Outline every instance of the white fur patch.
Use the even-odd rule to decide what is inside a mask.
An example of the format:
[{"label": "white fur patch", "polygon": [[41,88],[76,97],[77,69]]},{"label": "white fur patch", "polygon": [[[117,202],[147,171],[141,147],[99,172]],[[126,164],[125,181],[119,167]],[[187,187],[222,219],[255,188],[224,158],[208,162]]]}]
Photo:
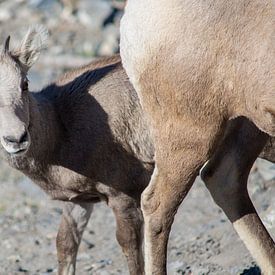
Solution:
[{"label": "white fur patch", "polygon": [[36,25],[30,27],[21,44],[21,47],[22,51],[23,49],[27,51],[33,50],[40,51],[46,47],[49,34],[47,29],[42,25]]},{"label": "white fur patch", "polygon": [[[143,211],[144,221],[144,244],[145,264],[145,274],[152,274],[153,261],[153,257],[152,257],[154,253],[152,245],[151,234],[151,230],[149,220],[145,213]],[[158,175],[158,169],[156,165],[153,173],[151,177],[150,183],[144,191],[144,193],[146,193],[146,189],[149,188],[152,186],[150,186],[152,183],[153,185],[155,180]],[[143,194],[142,198],[145,199],[146,199],[146,195],[144,196]]]}]

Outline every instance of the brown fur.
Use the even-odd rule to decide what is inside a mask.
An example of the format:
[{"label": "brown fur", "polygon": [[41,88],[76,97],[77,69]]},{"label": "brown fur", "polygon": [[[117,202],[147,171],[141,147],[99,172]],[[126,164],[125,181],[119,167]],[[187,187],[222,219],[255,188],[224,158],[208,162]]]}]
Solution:
[{"label": "brown fur", "polygon": [[57,81],[37,93],[27,93],[29,116],[29,124],[27,128],[29,134],[30,144],[25,154],[9,154],[2,148],[2,154],[11,166],[22,172],[29,177],[54,199],[68,201],[65,206],[57,239],[57,245],[59,265],[59,274],[74,274],[77,250],[84,230],[92,211],[92,204],[103,200],[113,209],[117,222],[117,238],[127,259],[131,274],[143,274],[142,237],[142,218],[140,208],[140,195],[148,183],[154,165],[153,156],[154,150],[149,135],[147,124],[143,117],[137,96],[122,67],[119,56],[104,58],[68,73]]},{"label": "brown fur", "polygon": [[[206,161],[212,157],[219,140],[224,135],[226,125],[229,119],[241,116],[249,117],[260,129],[275,136],[274,103],[274,9],[271,1],[235,1],[151,0],[128,0],[125,13],[121,23],[121,53],[124,67],[139,96],[143,108],[149,120],[154,138],[156,167],[149,185],[142,195],[142,206],[145,223],[145,265],[147,274],[166,274],[166,254],[168,238],[176,211],[192,185],[199,170]],[[245,190],[242,186],[243,180],[238,180],[236,163],[230,173],[236,182],[232,184],[233,191],[229,188],[219,194],[216,187],[222,177],[215,177],[212,195],[219,201],[224,200],[223,209],[234,224],[237,231],[266,274],[274,274],[275,264],[274,243],[263,227]],[[242,169],[244,182],[251,164],[249,161]],[[227,162],[232,162],[232,156],[222,152],[221,156],[225,156]],[[252,160],[260,151],[252,150]],[[228,196],[232,199],[227,202],[224,196]]]}]

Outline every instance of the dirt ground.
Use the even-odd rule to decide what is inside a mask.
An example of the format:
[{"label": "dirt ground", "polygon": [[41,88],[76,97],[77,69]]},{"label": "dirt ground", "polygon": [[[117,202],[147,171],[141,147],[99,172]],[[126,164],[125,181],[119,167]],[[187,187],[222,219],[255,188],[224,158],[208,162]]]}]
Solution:
[{"label": "dirt ground", "polygon": [[[32,183],[27,179],[19,175],[2,164],[0,167],[4,167],[6,180],[1,182],[0,201],[0,234],[1,238],[0,261],[0,274],[7,275],[24,274],[55,274],[57,266],[56,260],[55,239],[61,213],[61,202],[51,201]],[[176,217],[171,236],[169,246],[168,270],[170,274],[215,274],[219,275],[232,274],[261,274],[244,246],[234,231],[231,225],[220,209],[215,205],[203,183],[198,179],[182,204]],[[115,238],[115,221],[112,213],[104,203],[97,203],[87,228],[84,234],[77,261],[77,274],[81,275],[88,274],[102,275],[113,274],[128,274],[125,260]],[[270,233],[275,237],[275,183],[271,181],[265,182],[257,171],[251,177],[249,187],[254,203]]]},{"label": "dirt ground", "polygon": [[[40,60],[30,75],[30,87],[35,90],[49,82],[68,68],[88,62],[96,55],[100,53],[110,53],[116,51],[117,26],[110,26],[103,29],[101,22],[108,13],[110,8],[104,0],[82,1],[81,8],[76,17],[67,22],[60,18],[61,9],[58,1],[50,0],[22,0],[6,1],[0,0],[0,43],[8,33],[12,35],[12,44],[18,42],[27,26],[36,23],[44,23],[50,30],[49,49],[42,55]],[[57,269],[55,240],[61,213],[61,202],[52,201],[48,199],[44,193],[28,180],[1,162],[0,171],[0,275],[31,274],[55,274]],[[261,274],[253,260],[221,210],[216,206],[202,182],[198,179],[182,204],[176,216],[169,243],[168,274],[192,274],[196,275],[209,274],[223,275],[228,274]],[[115,221],[112,213],[103,202],[96,205],[79,250],[77,262],[77,274],[81,275],[92,274],[96,275],[119,274],[128,274],[125,260],[115,238]],[[251,176],[249,186],[250,193],[254,203],[271,235],[275,238],[275,168],[266,162],[258,161]]]}]

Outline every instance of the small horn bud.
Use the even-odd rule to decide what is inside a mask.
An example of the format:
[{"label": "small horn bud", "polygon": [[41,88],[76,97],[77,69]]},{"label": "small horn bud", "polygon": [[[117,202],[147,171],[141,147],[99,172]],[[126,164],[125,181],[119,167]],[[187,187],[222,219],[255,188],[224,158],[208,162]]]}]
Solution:
[{"label": "small horn bud", "polygon": [[4,50],[6,53],[9,52],[10,37],[11,36],[8,36],[5,42]]}]

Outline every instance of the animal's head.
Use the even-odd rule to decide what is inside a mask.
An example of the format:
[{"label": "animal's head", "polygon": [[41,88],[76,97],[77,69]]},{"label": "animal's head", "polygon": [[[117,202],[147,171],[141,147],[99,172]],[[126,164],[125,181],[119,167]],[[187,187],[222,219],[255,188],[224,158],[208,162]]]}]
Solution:
[{"label": "animal's head", "polygon": [[31,141],[28,129],[29,125],[29,94],[27,74],[32,65],[36,62],[42,49],[44,48],[48,34],[47,30],[40,26],[36,26],[29,29],[19,47],[15,49],[10,49],[10,37],[8,37],[2,49],[0,49],[0,141],[5,150],[10,154],[18,154],[26,152],[28,149]]}]

